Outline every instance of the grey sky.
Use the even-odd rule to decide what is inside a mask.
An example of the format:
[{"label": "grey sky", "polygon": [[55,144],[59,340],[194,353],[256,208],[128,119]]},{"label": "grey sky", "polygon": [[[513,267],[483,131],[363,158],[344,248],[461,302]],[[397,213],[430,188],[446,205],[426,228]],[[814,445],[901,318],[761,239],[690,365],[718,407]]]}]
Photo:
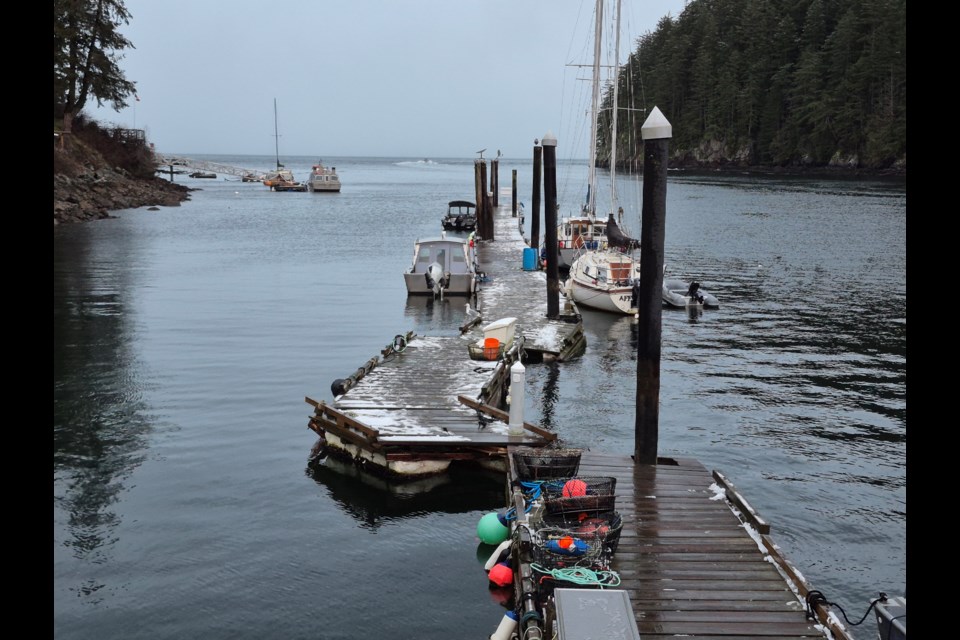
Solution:
[{"label": "grey sky", "polygon": [[[558,137],[558,157],[586,157],[587,140],[583,96],[589,94],[588,69],[571,66],[591,63],[594,0],[286,0],[275,4],[262,0],[124,0],[133,18],[121,30],[134,44],[120,63],[141,99],[122,111],[88,106],[87,114],[104,123],[144,129],[159,152],[189,154],[274,154],[274,98],[277,102],[280,154],[321,156],[469,157],[482,147],[510,158],[529,157],[534,139],[549,131]],[[622,63],[637,37],[654,29],[661,17],[681,14],[685,0],[623,0],[620,57]]]}]

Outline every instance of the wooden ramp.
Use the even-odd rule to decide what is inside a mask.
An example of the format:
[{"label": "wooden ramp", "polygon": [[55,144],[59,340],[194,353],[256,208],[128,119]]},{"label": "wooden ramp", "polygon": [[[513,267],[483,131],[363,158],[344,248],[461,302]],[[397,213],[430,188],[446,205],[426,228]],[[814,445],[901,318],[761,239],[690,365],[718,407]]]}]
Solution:
[{"label": "wooden ramp", "polygon": [[[623,520],[619,542],[609,568],[621,577],[618,588],[627,592],[641,638],[668,637],[738,640],[750,638],[798,639],[831,637],[818,620],[807,619],[804,597],[810,590],[769,537],[769,525],[763,522],[721,474],[708,472],[697,460],[685,458],[663,459],[656,465],[635,465],[631,457],[589,452],[582,453],[578,477],[616,477],[616,508]],[[828,623],[835,639],[850,639],[846,631],[819,606],[815,612]]]}]

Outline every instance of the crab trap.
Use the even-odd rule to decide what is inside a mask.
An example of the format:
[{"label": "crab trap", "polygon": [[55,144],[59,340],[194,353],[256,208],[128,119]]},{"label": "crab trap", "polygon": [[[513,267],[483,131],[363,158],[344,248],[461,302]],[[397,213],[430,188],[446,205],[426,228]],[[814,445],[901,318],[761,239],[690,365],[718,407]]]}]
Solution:
[{"label": "crab trap", "polygon": [[578,473],[582,451],[578,449],[544,449],[529,447],[520,447],[514,451],[513,458],[520,481],[527,481],[564,478],[574,476]]},{"label": "crab trap", "polygon": [[615,499],[616,477],[586,477],[576,476],[544,482],[541,489],[546,515],[563,514],[574,515],[584,512],[597,514],[615,510]]}]

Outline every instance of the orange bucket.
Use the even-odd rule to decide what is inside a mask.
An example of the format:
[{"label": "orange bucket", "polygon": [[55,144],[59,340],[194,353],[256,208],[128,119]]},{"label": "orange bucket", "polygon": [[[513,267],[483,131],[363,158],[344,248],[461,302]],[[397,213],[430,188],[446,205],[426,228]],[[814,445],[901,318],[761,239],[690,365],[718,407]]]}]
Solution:
[{"label": "orange bucket", "polygon": [[484,357],[488,360],[497,360],[499,353],[500,342],[498,338],[489,337],[484,339]]}]

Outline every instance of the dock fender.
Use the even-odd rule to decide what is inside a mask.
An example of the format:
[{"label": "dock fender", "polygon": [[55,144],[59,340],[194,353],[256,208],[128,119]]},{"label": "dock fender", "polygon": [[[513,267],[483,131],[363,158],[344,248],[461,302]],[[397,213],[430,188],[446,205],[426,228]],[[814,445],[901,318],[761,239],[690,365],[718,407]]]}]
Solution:
[{"label": "dock fender", "polygon": [[340,396],[348,390],[348,379],[335,379],[331,385],[331,391],[334,396]]}]

